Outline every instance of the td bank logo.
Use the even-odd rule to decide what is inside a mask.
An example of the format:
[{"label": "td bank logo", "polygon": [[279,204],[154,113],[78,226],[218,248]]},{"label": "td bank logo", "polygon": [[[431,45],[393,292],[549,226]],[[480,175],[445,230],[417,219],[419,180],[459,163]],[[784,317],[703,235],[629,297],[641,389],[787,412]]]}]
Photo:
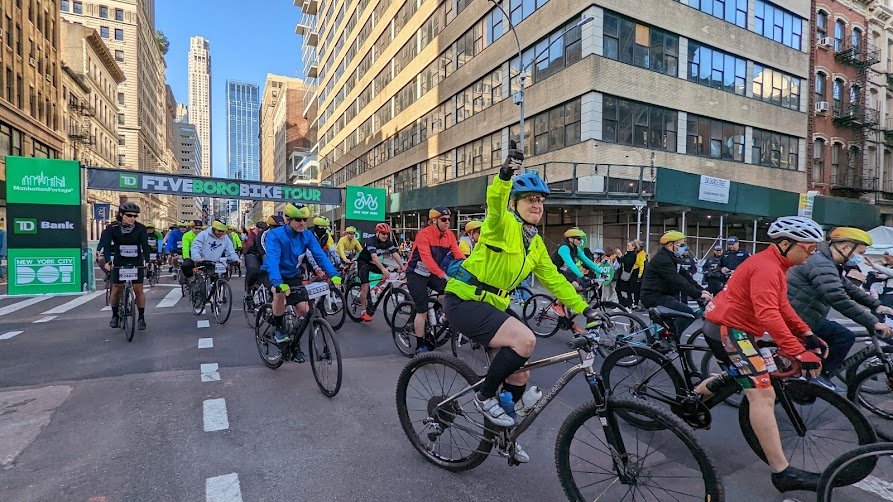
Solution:
[{"label": "td bank logo", "polygon": [[37,219],[21,218],[15,218],[14,221],[14,233],[18,234],[27,235],[32,235],[37,233]]},{"label": "td bank logo", "polygon": [[128,189],[134,189],[138,188],[138,176],[131,174],[120,174],[119,183],[119,188]]}]

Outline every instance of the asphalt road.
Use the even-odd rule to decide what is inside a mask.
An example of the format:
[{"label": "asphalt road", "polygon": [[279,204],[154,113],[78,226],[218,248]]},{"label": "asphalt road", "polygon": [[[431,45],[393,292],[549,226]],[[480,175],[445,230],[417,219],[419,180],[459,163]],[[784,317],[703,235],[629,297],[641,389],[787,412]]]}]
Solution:
[{"label": "asphalt road", "polygon": [[[509,467],[505,460],[493,456],[473,471],[453,475],[426,462],[410,445],[399,425],[395,404],[395,382],[407,359],[398,354],[380,314],[370,326],[347,322],[337,334],[344,358],[343,390],[332,400],[320,394],[308,365],[289,363],[274,371],[262,365],[239,304],[227,324],[220,326],[207,314],[194,317],[169,280],[147,292],[147,329],[128,344],[120,330],[110,330],[101,292],[83,300],[76,297],[0,298],[0,501],[28,501],[333,500],[395,501],[412,500],[564,500],[554,464],[554,439],[563,419],[575,408],[587,401],[588,389],[581,379],[571,382],[521,438],[532,462],[520,467]],[[717,461],[730,501],[815,500],[811,493],[780,494],[769,484],[769,469],[750,451],[739,430],[736,410],[725,405],[715,409],[712,429],[695,435]],[[889,462],[873,474],[874,484],[848,488],[838,500],[864,501],[893,500],[893,471]],[[539,341],[535,357],[565,352],[564,336]],[[548,389],[567,365],[538,370],[531,381]],[[199,348],[199,339],[211,338],[213,347]],[[157,307],[170,294],[171,307]],[[234,279],[234,290],[241,291],[242,279]]]}]

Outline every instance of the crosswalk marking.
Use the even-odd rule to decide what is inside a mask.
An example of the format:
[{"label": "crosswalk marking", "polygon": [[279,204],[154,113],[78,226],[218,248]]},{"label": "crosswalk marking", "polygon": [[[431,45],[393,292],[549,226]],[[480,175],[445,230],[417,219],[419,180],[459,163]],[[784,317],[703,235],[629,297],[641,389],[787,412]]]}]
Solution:
[{"label": "crosswalk marking", "polygon": [[57,316],[46,316],[41,318],[34,321],[32,322],[35,323],[45,323],[53,320],[57,318]]},{"label": "crosswalk marking", "polygon": [[203,401],[203,413],[204,431],[209,432],[223,430],[227,430],[229,426],[225,399],[221,398],[216,398]]},{"label": "crosswalk marking", "polygon": [[218,371],[218,363],[210,363],[208,364],[201,364],[201,370],[200,368],[202,382],[219,381],[220,379],[220,375]]},{"label": "crosswalk marking", "polygon": [[47,295],[43,296],[36,296],[26,300],[9,305],[0,309],[0,316],[6,315],[10,313],[18,311],[22,309],[43,301],[47,300],[53,297],[53,295]]},{"label": "crosswalk marking", "polygon": [[174,306],[179,300],[182,296],[182,293],[180,289],[172,289],[165,297],[155,308],[165,308]]},{"label": "crosswalk marking", "polygon": [[241,502],[242,499],[239,480],[237,474],[233,473],[206,479],[206,502]]},{"label": "crosswalk marking", "polygon": [[102,290],[81,296],[63,304],[55,307],[47,311],[42,313],[44,315],[59,314],[67,312],[96,298],[105,294],[104,290]]},{"label": "crosswalk marking", "polygon": [[111,311],[112,309],[112,307],[110,306],[106,306],[102,308],[101,311]]},{"label": "crosswalk marking", "polygon": [[210,324],[209,320],[198,320],[197,323],[197,328],[209,328]]},{"label": "crosswalk marking", "polygon": [[213,348],[213,338],[200,338],[198,341],[198,347],[199,349],[206,348]]},{"label": "crosswalk marking", "polygon": [[22,333],[24,331],[11,331],[0,335],[0,340],[5,340],[10,339]]}]

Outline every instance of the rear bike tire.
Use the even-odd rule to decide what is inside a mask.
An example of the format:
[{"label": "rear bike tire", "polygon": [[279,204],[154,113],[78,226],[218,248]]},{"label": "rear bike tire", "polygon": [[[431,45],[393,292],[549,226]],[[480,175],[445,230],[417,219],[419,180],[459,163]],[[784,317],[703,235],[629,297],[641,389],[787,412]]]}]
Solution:
[{"label": "rear bike tire", "polygon": [[[878,356],[874,351],[873,346],[867,346],[844,361],[844,367],[842,372],[845,376],[843,379],[844,383],[848,386],[855,381],[857,375],[864,370],[878,362]],[[881,345],[882,351],[887,358],[893,358],[893,345]],[[842,373],[839,370],[838,374]]]},{"label": "rear bike tire", "polygon": [[559,331],[561,317],[551,308],[556,302],[555,298],[545,294],[537,294],[530,297],[524,304],[522,310],[522,320],[538,338],[549,338]]},{"label": "rear bike tire", "polygon": [[[805,423],[807,430],[807,438],[799,437],[793,428],[786,412],[778,405],[774,406],[782,443],[782,447],[791,465],[799,469],[820,475],[837,456],[839,452],[858,446],[877,442],[877,436],[872,426],[853,403],[829,389],[802,380],[787,380],[782,383],[784,391],[790,398],[801,420],[807,421],[811,419],[816,422],[822,418],[826,423],[835,419],[844,423],[844,428],[832,431],[824,427],[815,427],[823,424]],[[749,403],[745,395],[739,408],[739,425],[748,444],[761,460],[767,460],[750,423],[749,414]],[[847,475],[841,478],[841,482],[845,484],[856,483],[870,474],[874,467],[875,462],[867,461],[848,470]],[[806,447],[811,445],[827,447],[827,455],[820,455],[797,450],[796,446]],[[799,412],[806,406],[815,406],[821,401],[831,408],[821,409],[808,409],[806,413]],[[856,441],[848,441],[843,437],[843,432],[848,435]],[[835,417],[831,409],[837,412]],[[813,437],[808,436],[813,431]]]},{"label": "rear bike tire", "polygon": [[[600,344],[597,349],[600,355],[605,359],[615,348],[628,345],[638,347],[650,347],[653,340],[649,326],[643,321],[634,315],[623,312],[613,312],[607,315],[608,323],[602,325],[599,329],[600,335],[604,335],[613,341],[613,345],[609,346]],[[640,358],[632,357],[628,359],[617,360],[615,364],[622,367],[630,367],[640,363]]]},{"label": "rear bike tire", "polygon": [[408,291],[404,288],[393,287],[382,301],[382,306],[385,319],[390,328],[390,322],[392,318],[392,314],[398,305],[406,301],[411,301],[412,299]]},{"label": "rear bike tire", "polygon": [[125,302],[125,312],[122,321],[127,341],[131,343],[135,335],[136,325],[136,310],[134,293],[131,288],[125,288],[123,301]]},{"label": "rear bike tire", "polygon": [[192,304],[192,308],[193,314],[197,316],[202,314],[204,312],[207,301],[206,292],[205,281],[194,277],[189,293]]},{"label": "rear bike tire", "polygon": [[[480,378],[462,361],[442,353],[430,352],[414,358],[402,370],[397,382],[396,401],[398,416],[403,430],[413,447],[429,462],[439,467],[452,472],[466,471],[478,466],[486,459],[494,443],[495,431],[490,427],[481,427],[485,420],[470,401],[473,391],[439,408],[437,404],[466,386],[475,384]],[[463,427],[475,430],[472,441],[477,441],[477,445],[470,449],[467,441],[460,446],[451,446],[441,451],[437,442],[441,438],[447,439],[454,438],[452,434],[442,433],[432,438],[431,423],[425,424],[421,431],[417,431],[415,425],[422,426],[427,419],[434,420],[445,431],[453,427],[458,420],[463,420]],[[428,378],[425,383],[412,384],[414,375],[420,378],[423,373]],[[458,458],[447,458],[445,454],[459,452]],[[423,444],[423,439],[428,439],[430,445]],[[456,433],[468,432],[460,429]],[[420,398],[410,394],[420,394]],[[431,378],[441,380],[432,382]]]},{"label": "rear bike tire", "polygon": [[[360,306],[360,294],[362,286],[359,282],[354,282],[347,287],[344,292],[344,302],[346,315],[353,321],[358,323],[362,321],[360,317],[364,311],[364,308]],[[371,295],[367,294],[367,301],[371,301]]]},{"label": "rear bike tire", "polygon": [[249,297],[253,303],[257,286],[258,285],[254,285],[246,292],[246,296],[244,297],[242,302],[243,306],[243,313],[247,323],[250,328],[254,329],[256,320],[256,312],[259,306],[255,305],[253,310],[249,308]]},{"label": "rear bike tire", "polygon": [[270,322],[272,307],[270,304],[265,304],[256,307],[255,335],[256,345],[260,356],[264,364],[271,369],[277,369],[283,364],[284,360],[283,354],[281,348],[273,341],[274,328]]},{"label": "rear bike tire", "polygon": [[589,304],[597,308],[606,314],[611,314],[619,312],[624,313],[630,313],[630,309],[624,306],[619,303],[611,301],[594,301]]},{"label": "rear bike tire", "polygon": [[333,330],[338,331],[343,325],[346,318],[346,307],[343,293],[340,289],[334,288],[330,288],[328,298],[321,298],[317,300],[319,308],[326,320],[331,326]]},{"label": "rear bike tire", "polygon": [[414,321],[416,313],[415,303],[411,301],[404,301],[395,308],[390,321],[392,336],[395,345],[399,352],[406,357],[413,357],[415,353],[413,342],[417,343],[417,337],[415,336]]},{"label": "rear bike tire", "polygon": [[867,410],[874,415],[887,420],[893,420],[893,377],[887,375],[885,366],[881,363],[864,369],[858,373],[851,384],[847,389],[847,396],[850,401]]},{"label": "rear bike tire", "polygon": [[[608,397],[606,418],[614,438],[602,437],[593,432],[604,433],[598,406],[593,400],[577,408],[564,421],[557,435],[555,457],[559,480],[569,500],[620,500],[626,494],[632,494],[632,500],[639,500],[636,491],[646,500],[678,500],[679,490],[692,490],[681,498],[724,501],[724,487],[713,460],[695,439],[692,429],[675,416],[646,402],[638,400]],[[653,450],[643,448],[644,456],[639,457],[639,434],[654,436],[660,433],[661,445],[676,438],[676,448],[669,449],[671,453],[662,453],[652,457],[653,467],[644,466]],[[662,424],[650,433],[634,430],[624,431],[616,416],[639,415],[646,421]],[[616,461],[628,461],[633,467],[626,473],[636,478],[632,484],[624,484],[616,474]],[[595,441],[577,440],[583,446],[571,449],[577,434],[595,436]],[[598,453],[588,459],[575,452],[585,447]],[[649,484],[638,477],[654,473],[658,479]],[[681,485],[673,491],[666,484],[676,482]],[[686,476],[676,475],[672,470],[681,468]],[[584,470],[574,471],[574,463],[579,464]],[[663,490],[667,493],[662,498],[654,493]],[[585,477],[598,478],[593,482],[583,481]],[[615,446],[620,441],[624,455]],[[602,462],[604,467],[595,463]]]},{"label": "rear bike tire", "polygon": [[[315,381],[323,394],[331,398],[338,394],[341,387],[343,375],[341,353],[332,327],[325,319],[313,318],[310,325],[309,354],[311,366]],[[334,370],[334,375],[332,375],[330,370]]]},{"label": "rear bike tire", "polygon": [[861,462],[867,458],[874,458],[876,461],[879,456],[889,456],[893,455],[893,443],[889,442],[884,442],[865,445],[853,449],[841,455],[831,462],[823,472],[818,482],[817,497],[817,502],[831,502],[834,488],[847,485],[838,481],[838,477],[842,475],[846,478],[848,470],[854,463]]},{"label": "rear bike tire", "polygon": [[212,307],[216,321],[221,325],[226,323],[230,316],[232,311],[232,288],[226,280],[220,279],[216,281]]}]

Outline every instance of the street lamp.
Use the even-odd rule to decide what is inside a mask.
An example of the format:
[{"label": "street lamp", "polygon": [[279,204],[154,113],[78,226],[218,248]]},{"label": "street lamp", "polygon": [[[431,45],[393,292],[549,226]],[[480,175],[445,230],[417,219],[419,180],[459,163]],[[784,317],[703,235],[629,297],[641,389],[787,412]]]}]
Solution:
[{"label": "street lamp", "polygon": [[[525,143],[525,135],[524,131],[525,119],[525,106],[524,101],[526,73],[527,69],[538,60],[540,56],[549,50],[558,40],[562,40],[564,36],[570,31],[594,20],[594,16],[588,16],[582,19],[577,23],[563,31],[555,40],[550,43],[539,53],[534,55],[530,63],[525,66],[521,67],[523,63],[523,51],[521,47],[520,40],[508,14],[502,6],[495,0],[489,0],[504,16],[509,29],[514,36],[517,45],[520,71],[518,76],[520,85],[518,90],[513,95],[513,100],[514,104],[519,105],[519,149],[524,153]],[[511,79],[510,71],[509,73],[509,79]]]}]

